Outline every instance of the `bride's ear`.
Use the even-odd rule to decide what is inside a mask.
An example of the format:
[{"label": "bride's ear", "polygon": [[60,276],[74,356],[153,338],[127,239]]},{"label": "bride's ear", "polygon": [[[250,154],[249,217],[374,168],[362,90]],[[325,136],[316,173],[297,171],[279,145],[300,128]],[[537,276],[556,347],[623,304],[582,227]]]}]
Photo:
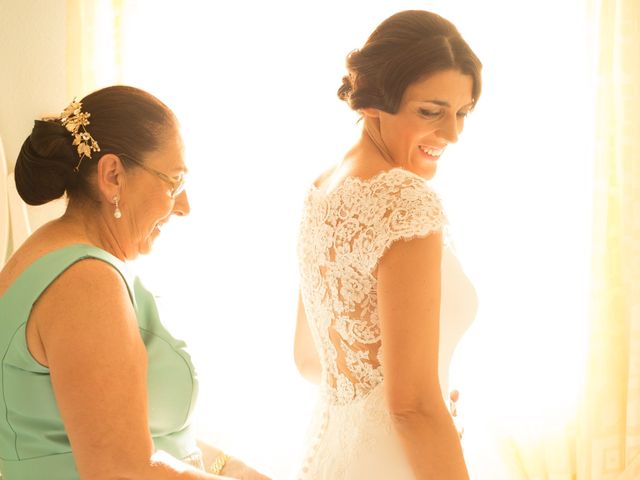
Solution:
[{"label": "bride's ear", "polygon": [[368,108],[363,108],[359,109],[359,111],[363,117],[368,118],[379,118],[380,114],[380,110],[377,109],[372,107],[366,107]]}]

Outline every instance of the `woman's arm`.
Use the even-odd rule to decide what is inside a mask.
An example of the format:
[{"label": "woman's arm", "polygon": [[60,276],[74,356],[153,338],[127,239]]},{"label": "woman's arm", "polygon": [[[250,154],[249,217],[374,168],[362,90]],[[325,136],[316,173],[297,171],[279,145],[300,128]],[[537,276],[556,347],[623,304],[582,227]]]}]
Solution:
[{"label": "woman's arm", "polygon": [[298,302],[297,317],[294,346],[294,357],[296,365],[300,373],[308,380],[313,383],[319,384],[321,376],[322,367],[320,361],[307,320],[301,295],[299,292]]},{"label": "woman's arm", "polygon": [[418,479],[423,480],[441,479],[454,480],[468,480],[468,475],[457,433],[442,396],[438,375],[439,322],[440,304],[440,277],[442,246],[441,233],[435,233],[423,238],[395,242],[383,256],[378,267],[378,302],[384,357],[385,396],[396,429],[402,441],[408,458]]},{"label": "woman's arm", "polygon": [[137,321],[125,283],[116,270],[102,261],[91,259],[76,263],[61,275],[47,290],[34,307],[29,322],[33,321],[41,340],[55,395],[70,442],[80,476],[83,480],[124,479],[179,479],[200,480],[225,478],[199,471],[161,452],[154,453],[154,446],[149,431],[147,405],[147,361],[146,350],[139,333]]}]

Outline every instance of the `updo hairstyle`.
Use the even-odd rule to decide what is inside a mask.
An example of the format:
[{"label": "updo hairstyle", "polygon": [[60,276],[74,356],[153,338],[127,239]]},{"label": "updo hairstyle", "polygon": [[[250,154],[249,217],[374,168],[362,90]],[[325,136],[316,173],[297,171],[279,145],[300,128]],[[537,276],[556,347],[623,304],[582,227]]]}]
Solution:
[{"label": "updo hairstyle", "polygon": [[[90,180],[96,171],[97,161],[106,153],[124,153],[141,161],[145,155],[160,148],[163,141],[178,125],[175,115],[167,106],[154,96],[137,88],[125,86],[112,86],[93,92],[81,100],[82,111],[90,114],[87,130],[100,147],[100,151],[82,159],[79,170],[74,170],[81,159],[73,143],[73,136],[62,124],[59,119],[45,120],[36,120],[32,132],[25,141],[18,156],[15,168],[16,187],[22,199],[29,205],[40,205],[61,197],[66,191],[70,199],[81,196],[89,198],[95,198]],[[126,159],[121,157],[122,162],[126,165]]]},{"label": "updo hairstyle", "polygon": [[472,96],[475,104],[481,94],[481,63],[452,23],[436,14],[419,10],[407,10],[393,15],[381,23],[370,36],[362,48],[351,52],[347,57],[346,63],[349,74],[343,77],[343,82],[337,93],[340,99],[346,101],[353,110],[365,108],[374,108],[393,114],[397,113],[405,90],[411,84],[439,71],[454,69],[473,78]]}]

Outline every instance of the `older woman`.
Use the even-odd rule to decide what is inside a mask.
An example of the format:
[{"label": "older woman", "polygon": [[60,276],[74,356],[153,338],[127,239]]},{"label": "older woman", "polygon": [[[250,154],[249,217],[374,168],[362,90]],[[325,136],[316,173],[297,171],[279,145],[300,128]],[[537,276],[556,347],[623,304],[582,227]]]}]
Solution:
[{"label": "older woman", "polygon": [[190,419],[198,391],[196,374],[184,344],[172,337],[160,322],[153,296],[128,273],[124,262],[150,250],[162,227],[174,215],[187,215],[190,207],[184,187],[186,168],[177,120],[169,108],[152,95],[135,88],[119,86],[102,89],[69,106],[59,117],[36,122],[18,157],[15,170],[16,185],[23,200],[35,206],[68,194],[66,214],[38,229],[13,255],[0,274],[0,470],[6,480],[52,479],[208,479],[223,478],[263,479],[267,478],[216,449],[196,441]]}]

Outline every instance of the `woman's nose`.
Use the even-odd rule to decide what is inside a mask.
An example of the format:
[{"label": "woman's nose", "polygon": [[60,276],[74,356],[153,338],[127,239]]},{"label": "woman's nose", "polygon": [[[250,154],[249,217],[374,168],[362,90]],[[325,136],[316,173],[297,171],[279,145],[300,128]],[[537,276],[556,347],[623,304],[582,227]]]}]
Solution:
[{"label": "woman's nose", "polygon": [[461,130],[458,117],[456,114],[449,114],[444,117],[440,126],[438,130],[438,135],[449,143],[456,143],[458,139],[458,136]]},{"label": "woman's nose", "polygon": [[189,214],[190,210],[190,206],[186,190],[184,190],[176,197],[174,206],[173,213],[180,216],[184,216]]}]

